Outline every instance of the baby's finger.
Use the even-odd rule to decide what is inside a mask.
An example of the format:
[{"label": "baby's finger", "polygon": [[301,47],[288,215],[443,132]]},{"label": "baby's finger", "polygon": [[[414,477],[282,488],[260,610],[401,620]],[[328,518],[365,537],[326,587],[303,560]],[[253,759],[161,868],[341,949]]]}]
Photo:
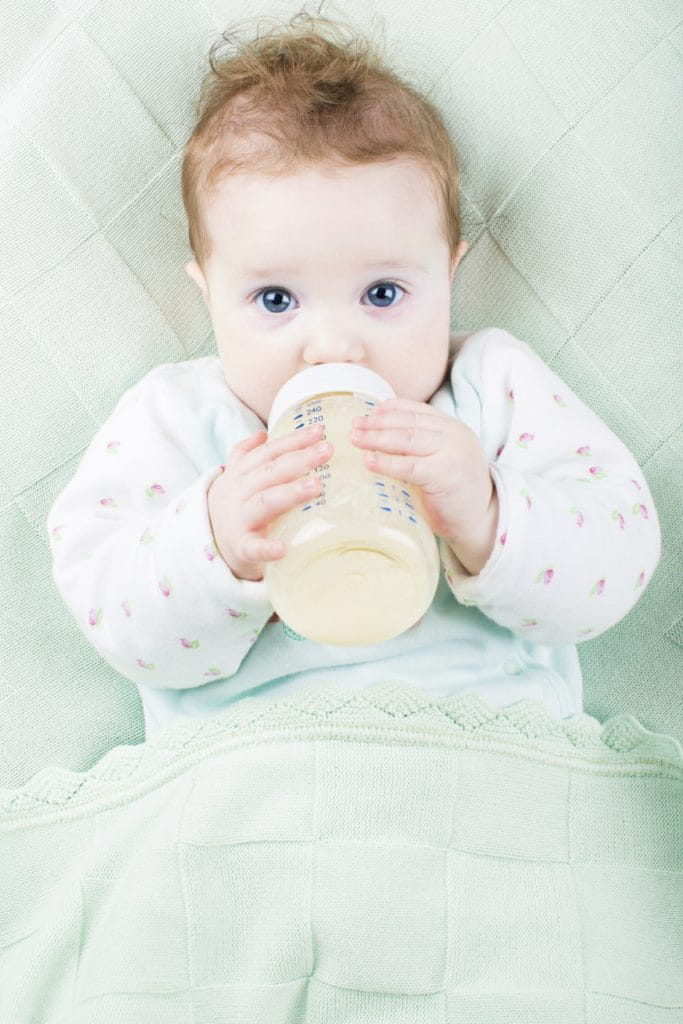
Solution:
[{"label": "baby's finger", "polygon": [[271,540],[259,537],[254,534],[247,534],[244,538],[240,555],[245,562],[257,564],[270,561],[282,559],[286,551],[286,545],[280,540]]},{"label": "baby's finger", "polygon": [[370,411],[371,416],[385,416],[389,414],[401,413],[414,416],[420,416],[431,419],[436,418],[443,418],[444,414],[439,410],[432,406],[426,403],[408,399],[395,398],[385,400],[373,407]]},{"label": "baby's finger", "polygon": [[[257,532],[267,527],[281,515],[317,496],[321,489],[321,480],[310,468],[306,475],[301,474],[304,467],[300,467],[296,476],[292,477],[291,472],[283,483],[280,476],[274,476],[272,486],[255,476],[256,487],[250,495],[243,495],[241,510],[244,524],[249,532]],[[323,457],[317,457],[318,462],[324,461]]]},{"label": "baby's finger", "polygon": [[[240,482],[240,495],[247,508],[272,509],[275,514],[279,514],[288,507],[286,502],[292,502],[308,493],[305,489],[305,484],[319,479],[313,475],[313,471],[322,466],[330,459],[333,449],[328,442],[309,443],[309,444],[297,450],[285,452],[242,471]],[[249,523],[251,528],[257,527],[260,523],[253,521]]]},{"label": "baby's finger", "polygon": [[442,446],[442,431],[429,431],[423,428],[415,429],[411,427],[395,428],[367,428],[354,430],[350,436],[353,444],[362,449],[402,455],[429,456],[435,454]]},{"label": "baby's finger", "polygon": [[352,422],[353,429],[367,430],[371,429],[402,428],[441,433],[447,428],[448,422],[443,415],[430,416],[426,413],[403,410],[388,410],[382,413],[376,412],[355,418]]},{"label": "baby's finger", "polygon": [[363,457],[365,465],[371,472],[392,478],[398,481],[423,487],[430,482],[431,477],[429,460],[416,458],[412,455],[385,454],[384,452],[374,450],[370,452],[365,452]]},{"label": "baby's finger", "polygon": [[322,436],[323,428],[320,424],[311,427],[289,432],[281,437],[268,441],[266,436],[266,442],[255,448],[244,461],[243,467],[244,471],[250,473],[255,469],[260,467],[273,460],[280,455],[300,449],[312,444]]}]

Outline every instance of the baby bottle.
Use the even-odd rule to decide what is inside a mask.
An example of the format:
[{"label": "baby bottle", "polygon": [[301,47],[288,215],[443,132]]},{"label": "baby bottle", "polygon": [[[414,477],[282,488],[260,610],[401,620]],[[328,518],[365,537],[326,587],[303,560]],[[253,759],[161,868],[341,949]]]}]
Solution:
[{"label": "baby bottle", "polygon": [[268,421],[268,432],[271,439],[316,424],[323,424],[323,437],[334,446],[330,462],[311,471],[319,475],[322,489],[319,496],[285,512],[268,526],[268,538],[283,540],[287,550],[282,559],[266,563],[264,573],[271,603],[282,620],[293,630],[316,643],[346,646],[378,643],[394,637],[415,625],[433,601],[440,574],[440,560],[436,537],[425,522],[419,493],[406,483],[368,470],[362,452],[349,439],[353,418],[367,414],[380,401],[397,396],[387,382],[369,369],[339,362],[310,367],[289,379],[276,395]]}]

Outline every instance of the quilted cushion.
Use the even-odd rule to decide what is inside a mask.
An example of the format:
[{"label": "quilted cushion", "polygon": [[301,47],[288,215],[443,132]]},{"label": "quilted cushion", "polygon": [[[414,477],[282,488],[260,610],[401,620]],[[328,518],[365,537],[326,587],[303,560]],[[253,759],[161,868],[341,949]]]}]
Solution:
[{"label": "quilted cushion", "polygon": [[[81,634],[53,585],[45,520],[51,504],[72,474],[89,441],[124,391],[157,364],[215,352],[210,322],[198,292],[183,270],[190,255],[179,187],[180,161],[210,45],[228,25],[251,11],[241,2],[85,0],[0,0],[0,192],[4,201],[0,240],[0,331],[3,339],[0,462],[2,572],[0,576],[0,784],[16,786],[48,763],[84,771],[113,746],[143,739],[142,711],[134,685],[106,665]],[[426,7],[404,0],[353,0],[323,13],[345,17],[370,34],[383,27],[389,54],[398,71],[421,87],[442,108],[461,156],[464,235],[471,246],[455,278],[452,329],[499,325],[525,340],[595,410],[636,455],[655,497],[664,539],[661,565],[640,602],[619,625],[578,648],[585,677],[586,711],[600,719],[628,710],[649,729],[680,734],[683,620],[676,590],[681,527],[680,255],[680,112],[678,106],[682,37],[674,2],[623,0],[430,0]],[[265,4],[263,13],[289,18],[300,3]]]}]

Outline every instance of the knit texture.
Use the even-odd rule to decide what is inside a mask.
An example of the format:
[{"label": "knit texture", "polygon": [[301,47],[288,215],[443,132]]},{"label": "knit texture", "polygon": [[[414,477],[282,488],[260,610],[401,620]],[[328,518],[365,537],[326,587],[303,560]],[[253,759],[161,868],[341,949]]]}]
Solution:
[{"label": "knit texture", "polygon": [[[302,8],[299,0],[258,8],[184,0],[45,2],[0,0],[0,183],[4,202],[0,238],[0,328],[4,344],[0,393],[0,545],[6,553],[0,578],[0,784],[17,786],[48,764],[85,770],[116,744],[135,743],[143,736],[142,709],[134,684],[109,667],[80,632],[51,579],[46,517],[94,435],[126,390],[157,364],[216,353],[208,312],[182,266],[190,256],[179,185],[180,156],[193,122],[193,105],[212,42],[235,21],[249,14],[288,16]],[[650,729],[683,737],[680,569],[681,531],[680,271],[677,255],[677,218],[680,213],[680,11],[671,0],[648,5],[634,0],[507,0],[431,0],[426,8],[409,0],[337,3],[328,13],[345,15],[370,35],[384,28],[388,59],[441,108],[461,157],[463,236],[470,245],[454,279],[452,331],[499,326],[528,343],[620,437],[637,460],[650,486],[663,530],[663,557],[647,592],[628,616],[605,634],[580,645],[587,711],[601,721],[627,710]]]},{"label": "knit texture", "polygon": [[601,724],[586,714],[559,721],[538,701],[523,701],[501,711],[473,694],[435,700],[403,684],[388,684],[360,692],[310,688],[271,705],[248,698],[210,719],[180,719],[150,743],[116,748],[85,774],[45,770],[20,789],[0,791],[0,1020],[9,1024],[137,1024],[146,1019],[172,1024],[349,1024],[505,1024],[674,1023],[683,1005],[680,969],[683,752],[675,739],[650,733],[628,714]]}]

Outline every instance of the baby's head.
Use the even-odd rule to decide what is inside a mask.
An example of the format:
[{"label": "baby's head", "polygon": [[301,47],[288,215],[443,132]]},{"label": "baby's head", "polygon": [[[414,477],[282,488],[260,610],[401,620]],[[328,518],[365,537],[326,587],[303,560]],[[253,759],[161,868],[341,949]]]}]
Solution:
[{"label": "baby's head", "polygon": [[310,365],[329,362],[352,362],[368,367],[389,381],[398,397],[427,402],[444,380],[448,367],[451,282],[467,245],[460,238],[457,156],[437,108],[383,65],[364,38],[352,32],[350,40],[341,39],[338,23],[303,13],[242,46],[235,55],[212,63],[198,101],[198,122],[186,146],[182,166],[182,186],[193,258],[185,268],[199,287],[210,311],[220,360],[229,387],[265,424],[275,395],[285,381]]}]

